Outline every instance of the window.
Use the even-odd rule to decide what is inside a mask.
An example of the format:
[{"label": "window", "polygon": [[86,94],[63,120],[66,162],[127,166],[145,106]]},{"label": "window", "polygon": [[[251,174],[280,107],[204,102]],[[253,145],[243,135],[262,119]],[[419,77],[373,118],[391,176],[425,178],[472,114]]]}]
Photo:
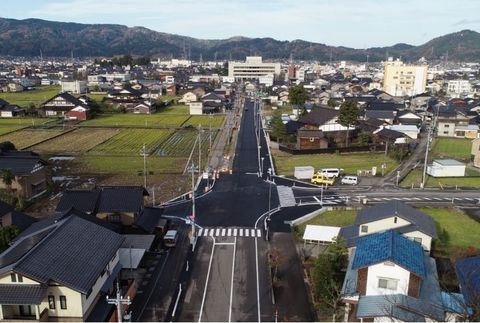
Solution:
[{"label": "window", "polygon": [[445,128],[449,128],[451,126],[449,124],[445,124],[444,127]]},{"label": "window", "polygon": [[397,223],[397,217],[394,217],[394,223]]},{"label": "window", "polygon": [[48,298],[49,309],[55,309],[55,297],[53,295],[49,295]]},{"label": "window", "polygon": [[112,223],[120,223],[120,215],[118,214],[110,214],[112,215],[108,215],[108,221]]},{"label": "window", "polygon": [[368,226],[366,225],[362,225],[361,228],[361,232],[363,233],[367,233],[368,231]]},{"label": "window", "polygon": [[21,275],[17,274],[17,281],[19,282],[23,282],[23,277]]},{"label": "window", "polygon": [[422,238],[416,237],[414,237],[413,240],[418,243],[421,244],[422,242]]},{"label": "window", "polygon": [[60,301],[61,309],[67,309],[67,307],[66,296],[62,296],[64,295],[60,296]]},{"label": "window", "polygon": [[15,273],[11,273],[11,282],[17,282],[16,275]]},{"label": "window", "polygon": [[444,131],[444,132],[442,133],[446,135],[450,133],[448,131]]},{"label": "window", "polygon": [[379,278],[378,285],[379,288],[394,290],[397,290],[398,280],[386,278]]}]

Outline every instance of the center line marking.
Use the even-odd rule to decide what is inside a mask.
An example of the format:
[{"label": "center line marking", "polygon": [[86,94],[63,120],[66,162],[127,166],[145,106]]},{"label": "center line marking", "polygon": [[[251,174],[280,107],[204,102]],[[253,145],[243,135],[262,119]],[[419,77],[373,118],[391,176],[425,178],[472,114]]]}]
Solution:
[{"label": "center line marking", "polygon": [[204,289],[199,316],[198,322],[201,322],[202,314],[205,301],[208,283],[210,274],[213,257],[214,252],[215,248],[215,241],[212,246],[212,249],[209,264],[207,272],[207,275]]}]

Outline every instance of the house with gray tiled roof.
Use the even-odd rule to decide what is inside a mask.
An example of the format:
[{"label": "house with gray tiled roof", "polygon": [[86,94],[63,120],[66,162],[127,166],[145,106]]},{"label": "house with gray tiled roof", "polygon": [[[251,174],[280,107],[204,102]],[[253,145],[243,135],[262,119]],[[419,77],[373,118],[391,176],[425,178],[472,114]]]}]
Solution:
[{"label": "house with gray tiled roof", "polygon": [[421,244],[424,249],[429,252],[431,249],[431,240],[437,237],[435,222],[430,216],[407,205],[398,201],[392,201],[362,209],[358,213],[354,224],[350,226],[342,227],[338,234],[347,241],[347,245],[350,249],[356,246],[357,241],[360,237],[392,229],[400,233],[404,236]]},{"label": "house with gray tiled roof", "polygon": [[24,231],[0,257],[0,321],[7,320],[68,321],[84,321],[88,316],[100,298],[111,290],[115,279],[120,271],[119,253],[124,237],[90,220],[87,216],[76,210],[71,210],[52,221],[48,219],[37,223],[46,222],[42,225],[35,225],[36,229]]},{"label": "house with gray tiled roof", "polygon": [[350,258],[348,267],[342,290],[342,298],[346,306],[346,321],[377,321],[444,321],[446,310],[443,304],[436,268],[435,260],[424,253],[423,248],[417,243],[392,230],[364,236],[358,239],[357,244]]}]

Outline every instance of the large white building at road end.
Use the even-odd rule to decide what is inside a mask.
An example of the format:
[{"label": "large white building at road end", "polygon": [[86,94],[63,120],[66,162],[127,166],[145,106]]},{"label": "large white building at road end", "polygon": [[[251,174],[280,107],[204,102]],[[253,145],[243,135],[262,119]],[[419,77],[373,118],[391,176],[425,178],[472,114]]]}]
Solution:
[{"label": "large white building at road end", "polygon": [[247,56],[245,62],[229,61],[229,72],[228,76],[232,77],[236,80],[258,80],[266,78],[273,79],[274,76],[278,76],[281,71],[281,67],[280,63],[267,63],[262,61],[262,57],[256,56]]}]

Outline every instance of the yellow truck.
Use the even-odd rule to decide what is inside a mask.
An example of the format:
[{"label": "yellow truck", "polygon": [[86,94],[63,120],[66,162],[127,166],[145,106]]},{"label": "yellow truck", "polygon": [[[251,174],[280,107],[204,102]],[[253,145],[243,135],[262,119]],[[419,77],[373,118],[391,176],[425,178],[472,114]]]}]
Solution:
[{"label": "yellow truck", "polygon": [[330,179],[323,174],[319,172],[316,172],[311,179],[311,183],[315,184],[326,185],[333,185],[335,181],[335,178],[330,178]]}]

